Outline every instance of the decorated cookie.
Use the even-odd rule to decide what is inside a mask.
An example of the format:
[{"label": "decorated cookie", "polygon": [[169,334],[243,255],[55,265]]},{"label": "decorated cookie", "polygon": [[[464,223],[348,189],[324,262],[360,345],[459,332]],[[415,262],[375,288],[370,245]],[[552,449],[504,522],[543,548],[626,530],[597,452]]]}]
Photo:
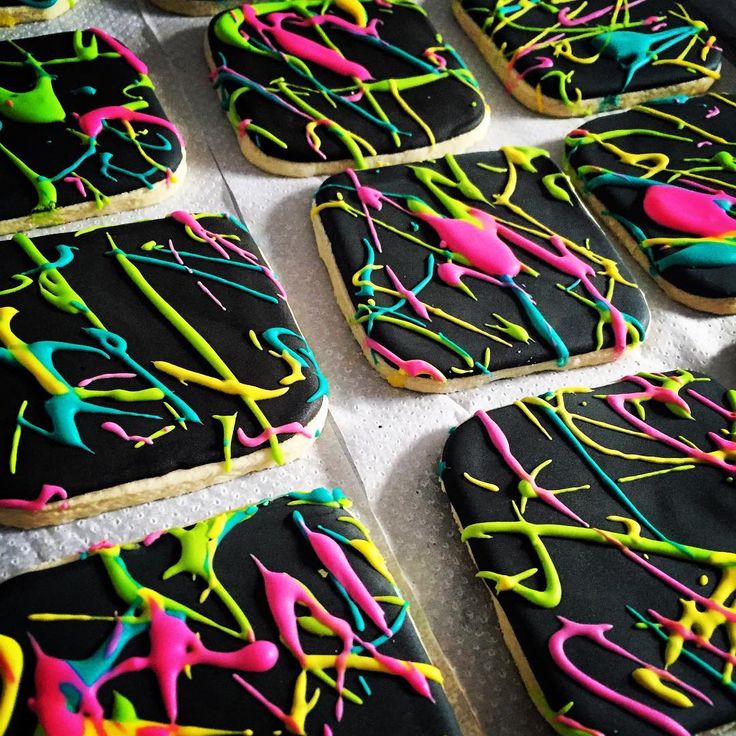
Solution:
[{"label": "decorated cookie", "polygon": [[443,690],[441,672],[430,663],[392,576],[365,526],[344,509],[350,504],[341,491],[322,488],[222,514],[189,527],[153,534],[136,544],[100,547],[74,561],[23,575],[0,585],[0,731],[6,736],[78,734],[163,735],[269,734],[455,736],[460,733]]},{"label": "decorated cookie", "polygon": [[12,26],[18,23],[45,20],[61,15],[75,5],[76,0],[0,0],[0,26]]},{"label": "decorated cookie", "polygon": [[589,121],[566,137],[566,161],[574,182],[611,232],[653,276],[670,297],[693,308],[721,314],[736,314],[736,218],[732,212],[736,199],[736,137],[736,95],[712,94],[693,99],[676,98],[640,106],[628,112]]},{"label": "decorated cookie", "polygon": [[528,108],[551,116],[572,117],[635,104],[673,94],[699,94],[705,91],[719,75],[721,55],[714,36],[691,5],[673,0],[583,0],[543,2],[532,0],[453,0],[453,9],[460,24],[474,42],[511,94]]},{"label": "decorated cookie", "polygon": [[713,734],[736,720],[732,678],[735,642],[736,542],[733,531],[736,503],[733,484],[736,467],[736,391],[727,391],[713,380],[681,370],[667,374],[638,374],[601,389],[563,388],[489,412],[481,411],[450,434],[441,465],[441,479],[481,577],[490,586],[504,635],[535,705],[558,733],[568,736],[615,734],[622,736]]},{"label": "decorated cookie", "polygon": [[154,4],[169,12],[185,15],[196,16],[210,16],[224,9],[242,4],[242,0],[151,0]]},{"label": "decorated cookie", "polygon": [[461,151],[484,134],[489,114],[476,81],[457,53],[433,28],[421,4],[403,0],[286,0],[282,2],[262,2],[221,13],[210,22],[206,49],[212,80],[245,156],[254,164],[275,174],[303,176],[416,160]]},{"label": "decorated cookie", "polygon": [[41,526],[185,492],[264,467],[286,463],[304,453],[318,434],[326,418],[326,383],[289,310],[282,287],[261,256],[246,227],[230,216],[176,212],[164,219],[35,238],[20,234],[2,244],[0,307],[0,376],[4,399],[0,404],[0,431],[8,458],[0,471],[0,523],[22,526]]},{"label": "decorated cookie", "polygon": [[0,42],[0,233],[8,233],[143,206],[166,198],[185,173],[184,145],[176,127],[168,120],[157,99],[145,63],[104,30],[94,29]]},{"label": "decorated cookie", "polygon": [[392,385],[426,392],[445,392],[468,388],[502,377],[611,361],[643,338],[648,321],[646,302],[603,234],[582,208],[566,177],[541,149],[508,147],[496,152],[468,154],[413,166],[399,166],[357,173],[352,170],[326,180],[315,196],[313,220],[320,253],[327,266],[339,304],[368,360]]}]

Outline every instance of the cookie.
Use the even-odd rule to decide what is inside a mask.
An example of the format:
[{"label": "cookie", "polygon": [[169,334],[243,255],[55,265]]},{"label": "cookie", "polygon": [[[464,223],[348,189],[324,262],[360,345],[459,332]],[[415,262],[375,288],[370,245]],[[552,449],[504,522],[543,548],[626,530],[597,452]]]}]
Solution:
[{"label": "cookie", "polygon": [[0,42],[0,235],[153,204],[170,195],[186,173],[184,145],[177,128],[168,120],[157,98],[145,64],[120,42],[99,28]]},{"label": "cookie", "polygon": [[154,534],[135,544],[99,547],[76,560],[22,575],[0,585],[0,703],[0,734],[24,736],[38,727],[46,734],[118,733],[133,736],[148,734],[307,734],[359,736],[393,732],[405,736],[459,736],[459,729],[442,687],[442,674],[429,660],[408,612],[408,606],[365,526],[344,509],[350,503],[339,489],[321,488],[225,513],[189,527]]},{"label": "cookie", "polygon": [[461,151],[484,135],[489,113],[477,83],[456,51],[435,31],[422,5],[398,0],[286,0],[282,2],[262,2],[219,14],[212,20],[207,36],[206,58],[212,70],[211,78],[246,158],[264,170],[280,175],[305,176],[410,161]]},{"label": "cookie", "polygon": [[551,369],[560,369],[611,361],[643,338],[649,320],[646,302],[605,237],[580,204],[567,179],[543,149],[507,147],[495,152],[467,154],[412,166],[398,166],[358,173],[351,171],[328,179],[316,193],[312,217],[320,253],[328,268],[338,302],[368,360],[392,385],[427,392],[447,392],[476,386],[494,379]]},{"label": "cookie", "polygon": [[566,165],[576,186],[610,231],[650,273],[670,297],[695,309],[720,314],[736,314],[736,220],[731,209],[736,201],[736,176],[733,155],[732,131],[736,120],[736,95],[713,94],[694,99],[676,98],[640,106],[628,112],[587,122],[583,127],[570,133],[566,140]]},{"label": "cookie", "polygon": [[706,377],[681,370],[666,374],[637,374],[600,389],[565,388],[476,415],[452,432],[444,451],[440,475],[468,549],[492,592],[502,630],[534,703],[557,732],[568,736],[605,733],[626,736],[709,734],[736,720],[732,683],[736,546],[733,531],[736,500],[732,487],[736,470],[736,394]]},{"label": "cookie", "polygon": [[76,0],[0,0],[0,27],[15,25],[19,23],[46,20],[53,18],[67,11],[75,5]]},{"label": "cookie", "polygon": [[0,270],[0,376],[5,398],[0,404],[0,432],[8,458],[0,471],[0,523],[28,527],[56,523],[186,492],[269,466],[286,463],[303,454],[319,434],[327,413],[327,384],[288,307],[282,286],[264,261],[246,227],[231,216],[178,211],[163,219],[31,238],[22,233],[3,243]]},{"label": "cookie", "polygon": [[639,0],[635,3],[606,0],[575,0],[571,2],[517,2],[510,0],[453,0],[453,10],[458,21],[510,93],[529,109],[555,117],[573,117],[636,104],[674,94],[703,94],[719,75],[721,54],[714,36],[691,5],[673,0]]},{"label": "cookie", "polygon": [[169,12],[185,15],[196,16],[210,16],[230,6],[234,7],[242,3],[238,0],[151,0],[154,4]]}]

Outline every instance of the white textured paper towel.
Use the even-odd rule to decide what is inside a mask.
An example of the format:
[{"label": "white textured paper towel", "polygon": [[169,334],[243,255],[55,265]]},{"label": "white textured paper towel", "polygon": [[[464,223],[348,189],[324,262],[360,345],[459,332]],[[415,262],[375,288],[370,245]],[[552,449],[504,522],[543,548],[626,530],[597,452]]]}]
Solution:
[{"label": "white textured paper towel", "polygon": [[[343,486],[347,493],[368,500],[442,648],[464,686],[486,734],[548,734],[548,728],[535,713],[504,646],[484,585],[476,579],[436,480],[435,469],[449,427],[466,420],[475,409],[502,406],[520,397],[565,384],[601,386],[629,372],[685,367],[704,371],[724,382],[736,384],[736,317],[717,318],[697,314],[668,300],[637,266],[630,264],[652,309],[652,325],[645,345],[615,364],[562,374],[549,373],[496,383],[451,397],[418,395],[391,389],[366,362],[336,306],[325,269],[318,257],[309,220],[310,199],[320,179],[289,180],[261,173],[242,158],[234,136],[209,85],[201,48],[208,19],[179,18],[158,10],[143,0],[81,0],[73,11],[54,21],[0,32],[0,39],[98,25],[117,36],[146,60],[164,107],[188,140],[189,176],[176,197],[155,207],[108,217],[109,222],[127,222],[181,208],[203,211],[235,211],[248,225],[288,291],[291,305],[331,384],[331,411],[326,430],[309,455],[296,463],[178,498],[107,514],[54,529],[23,532],[0,530],[0,579],[50,559],[74,553],[103,538],[115,541],[138,538],[155,529],[184,524],[258,498],[321,485]],[[430,16],[446,39],[463,55],[492,106],[492,129],[477,150],[519,144],[547,147],[559,162],[563,136],[579,124],[579,120],[551,120],[528,112],[509,97],[455,23],[446,0],[426,0]],[[726,90],[736,77],[730,67],[717,87]]]}]

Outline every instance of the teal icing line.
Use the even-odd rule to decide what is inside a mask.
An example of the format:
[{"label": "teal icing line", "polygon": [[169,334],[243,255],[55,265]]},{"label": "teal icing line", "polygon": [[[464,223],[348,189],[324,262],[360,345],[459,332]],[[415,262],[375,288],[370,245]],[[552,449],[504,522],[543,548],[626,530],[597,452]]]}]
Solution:
[{"label": "teal icing line", "polygon": [[625,506],[636,519],[662,541],[669,543],[679,551],[692,558],[690,551],[684,546],[668,538],[646,518],[631,500],[590,455],[582,444],[574,435],[559,417],[551,406],[545,404],[541,407],[544,412],[556,426],[558,430],[562,433],[585,462],[595,473],[607,489],[613,493],[617,500]]}]

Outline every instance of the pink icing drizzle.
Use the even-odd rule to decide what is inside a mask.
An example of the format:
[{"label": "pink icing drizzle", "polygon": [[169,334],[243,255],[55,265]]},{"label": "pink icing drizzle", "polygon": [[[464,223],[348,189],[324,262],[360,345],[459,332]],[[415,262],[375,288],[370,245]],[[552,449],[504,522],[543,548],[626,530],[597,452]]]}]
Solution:
[{"label": "pink icing drizzle", "polygon": [[114,422],[110,421],[106,421],[100,425],[102,429],[112,433],[124,440],[134,442],[142,442],[147,445],[153,445],[153,441],[150,437],[146,437],[138,435],[128,435],[126,431],[121,426]]},{"label": "pink icing drizzle", "polygon": [[309,430],[305,429],[301,423],[297,422],[292,422],[276,427],[268,427],[261,433],[255,437],[250,437],[240,428],[237,429],[237,437],[240,443],[249,448],[256,447],[264,443],[273,437],[282,434],[298,434],[311,439],[313,435]]},{"label": "pink icing drizzle", "polygon": [[128,48],[116,39],[100,28],[92,27],[89,30],[101,39],[117,53],[137,72],[144,75],[148,73],[148,66]]},{"label": "pink icing drizzle", "polygon": [[368,227],[375,246],[379,253],[382,252],[382,246],[375,225],[368,209],[370,207],[380,212],[382,205],[383,194],[378,190],[367,186],[361,185],[356,173],[353,169],[347,169],[346,173],[351,180],[355,188],[356,193],[361,203]]},{"label": "pink icing drizzle", "polygon": [[108,106],[92,110],[80,116],[78,121],[81,131],[94,139],[103,131],[103,121],[110,120],[122,120],[130,122],[140,122],[163,127],[171,131],[177,138],[183,148],[184,142],[176,126],[166,119],[133,110],[123,106]]},{"label": "pink icing drizzle", "polygon": [[674,720],[660,711],[622,694],[610,688],[581,670],[572,663],[565,651],[565,645],[568,640],[579,637],[587,638],[599,646],[617,655],[634,662],[654,672],[663,679],[675,683],[684,690],[707,701],[704,695],[665,670],[653,666],[606,638],[605,633],[613,627],[609,624],[581,624],[559,616],[558,619],[562,625],[560,629],[552,635],[549,641],[549,648],[552,658],[564,673],[598,697],[612,703],[673,736],[690,736],[689,731]]},{"label": "pink icing drizzle", "polygon": [[[626,349],[628,329],[624,317],[590,280],[596,273],[593,267],[576,256],[559,236],[552,236],[548,241],[556,252],[552,252],[497,221],[492,216],[481,210],[469,208],[468,212],[478,223],[423,213],[416,213],[419,218],[429,223],[439,236],[442,246],[465,257],[473,267],[489,276],[503,276],[512,278],[520,273],[522,265],[509,246],[502,238],[563,273],[580,280],[591,297],[605,306],[610,315],[614,341],[614,352],[619,357]],[[448,283],[458,283],[463,271],[456,265],[450,267],[443,265],[438,268],[439,276]],[[478,278],[477,274],[465,271]]]},{"label": "pink icing drizzle", "polygon": [[33,500],[11,499],[0,499],[0,508],[16,509],[25,511],[38,512],[43,510],[53,499],[57,498],[62,500],[60,507],[64,509],[68,508],[68,495],[65,489],[57,485],[48,484],[44,484],[37,498]]},{"label": "pink icing drizzle", "polygon": [[[98,733],[103,733],[104,712],[97,698],[97,693],[104,684],[124,674],[150,669],[157,679],[167,714],[173,724],[176,720],[178,709],[176,690],[178,678],[187,668],[198,665],[205,665],[248,672],[264,672],[273,668],[278,660],[278,647],[269,641],[254,641],[234,651],[218,652],[208,649],[182,619],[168,614],[154,600],[149,600],[150,614],[150,651],[148,656],[130,657],[103,675],[93,685],[87,685],[65,661],[47,656],[32,638],[32,642],[37,662],[35,673],[36,696],[31,703],[45,732],[50,736],[82,736],[85,716],[91,719]],[[80,705],[75,713],[68,709],[63,689],[65,685],[73,688],[80,695]]]},{"label": "pink icing drizzle", "polygon": [[109,373],[101,374],[81,380],[78,384],[79,387],[85,387],[98,380],[122,378],[136,378],[136,373],[120,372],[118,373]]},{"label": "pink icing drizzle", "polygon": [[549,506],[587,528],[590,525],[576,514],[555,495],[550,491],[538,486],[535,480],[523,467],[510,450],[508,439],[500,427],[485,411],[479,410],[475,414],[482,424],[492,444],[502,457],[507,466],[514,472],[519,479],[527,482],[537,495],[541,499]]},{"label": "pink icing drizzle", "polygon": [[339,544],[329,536],[309,529],[301,516],[297,516],[296,520],[318,558],[322,563],[344,588],[350,597],[366,614],[375,625],[385,634],[390,637],[392,633],[386,622],[384,613],[381,607],[370,594],[360,578],[353,569]]}]

